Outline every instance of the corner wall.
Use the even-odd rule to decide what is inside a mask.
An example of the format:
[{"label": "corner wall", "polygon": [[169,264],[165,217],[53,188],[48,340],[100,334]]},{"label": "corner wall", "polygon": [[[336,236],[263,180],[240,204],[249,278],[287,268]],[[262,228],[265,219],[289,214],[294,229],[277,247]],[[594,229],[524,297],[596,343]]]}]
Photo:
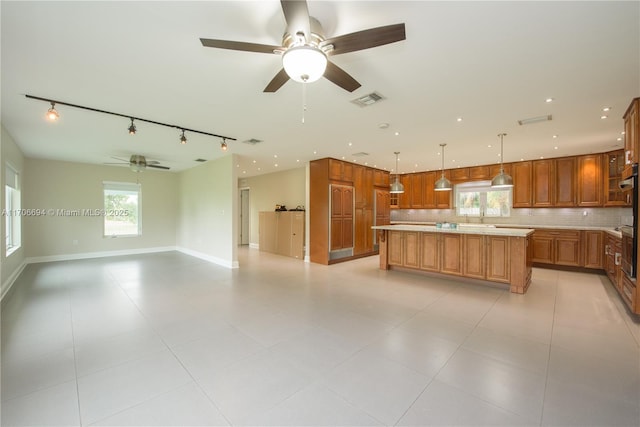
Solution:
[{"label": "corner wall", "polygon": [[180,251],[227,267],[238,268],[237,251],[237,230],[238,226],[237,215],[238,195],[236,169],[234,166],[236,154],[224,157],[187,170],[179,174],[179,221],[177,229],[177,246]]}]

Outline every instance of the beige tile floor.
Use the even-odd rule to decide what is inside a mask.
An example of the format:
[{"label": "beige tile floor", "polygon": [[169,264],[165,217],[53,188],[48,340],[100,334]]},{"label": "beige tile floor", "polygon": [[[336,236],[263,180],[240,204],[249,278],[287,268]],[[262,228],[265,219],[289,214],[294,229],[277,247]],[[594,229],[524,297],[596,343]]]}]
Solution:
[{"label": "beige tile floor", "polygon": [[28,265],[2,309],[2,425],[506,425],[567,425],[640,426],[640,326],[627,313],[604,275],[534,269],[532,286],[526,296],[454,280],[378,270],[376,256],[327,267],[242,248],[240,252],[240,269],[230,270],[175,252],[137,256]]}]

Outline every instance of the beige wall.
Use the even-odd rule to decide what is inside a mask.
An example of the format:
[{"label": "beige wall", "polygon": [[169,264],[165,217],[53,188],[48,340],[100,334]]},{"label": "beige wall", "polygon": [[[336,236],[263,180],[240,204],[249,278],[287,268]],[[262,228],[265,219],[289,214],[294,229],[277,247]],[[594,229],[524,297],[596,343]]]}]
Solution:
[{"label": "beige wall", "polygon": [[283,204],[289,209],[293,209],[299,205],[304,206],[306,194],[306,174],[305,167],[282,171],[239,180],[239,188],[249,188],[250,208],[250,245],[257,245],[259,241],[259,211],[273,211],[276,204]]},{"label": "beige wall", "polygon": [[187,170],[179,174],[179,220],[177,238],[177,245],[180,250],[229,267],[237,267],[237,220],[236,222],[238,192],[236,184],[236,169],[234,165],[235,155],[229,155],[224,157]]},{"label": "beige wall", "polygon": [[[0,132],[1,193],[2,209],[5,209],[5,171],[7,163],[18,172],[21,189],[22,207],[24,207],[25,192],[23,183],[24,171],[24,157],[21,151],[3,126],[0,126]],[[24,234],[23,232],[22,238],[21,247],[13,252],[7,258],[5,244],[0,245],[0,256],[1,260],[0,265],[0,294],[4,295],[14,277],[24,265],[26,248]],[[5,224],[5,217],[1,216],[2,222],[1,228],[3,239],[6,235]],[[22,226],[24,230],[24,221]]]},{"label": "beige wall", "polygon": [[70,255],[169,247],[174,247],[176,243],[176,229],[178,221],[178,174],[147,169],[138,175],[126,167],[95,165],[29,158],[25,160],[23,208],[64,210],[103,209],[103,181],[129,182],[134,184],[137,178],[141,185],[142,236],[133,237],[103,238],[103,217],[53,215],[26,217],[23,226],[23,239],[26,249],[26,256],[30,258],[48,257],[54,259]]}]

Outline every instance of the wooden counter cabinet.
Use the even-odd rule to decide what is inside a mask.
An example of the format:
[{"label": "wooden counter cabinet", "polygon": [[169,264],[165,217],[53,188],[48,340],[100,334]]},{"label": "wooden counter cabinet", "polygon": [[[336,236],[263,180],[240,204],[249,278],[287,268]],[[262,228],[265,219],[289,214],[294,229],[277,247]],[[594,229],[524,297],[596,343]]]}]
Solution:
[{"label": "wooden counter cabinet", "polygon": [[380,269],[404,268],[432,273],[460,276],[478,280],[510,284],[511,291],[517,293],[525,293],[530,283],[532,267],[530,246],[529,246],[531,230],[525,230],[526,234],[514,235],[487,235],[480,233],[445,231],[430,231],[436,227],[418,227],[413,230],[402,229],[402,226],[376,227],[382,231],[383,236],[380,241]]}]

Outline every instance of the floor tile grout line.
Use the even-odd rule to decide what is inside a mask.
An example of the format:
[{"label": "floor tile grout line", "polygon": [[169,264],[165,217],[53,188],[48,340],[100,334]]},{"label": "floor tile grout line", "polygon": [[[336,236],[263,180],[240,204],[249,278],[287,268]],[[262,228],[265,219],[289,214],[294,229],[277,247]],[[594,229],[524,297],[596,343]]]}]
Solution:
[{"label": "floor tile grout line", "polygon": [[559,275],[556,275],[555,284],[554,302],[553,307],[554,307],[552,319],[551,331],[548,354],[546,370],[545,381],[543,393],[543,398],[541,411],[540,416],[540,424],[541,426],[544,420],[545,404],[547,400],[547,391],[549,380],[550,369],[551,363],[551,355],[553,347],[553,335],[555,326],[556,318],[556,312],[558,299],[558,295],[560,283],[560,279]]}]

